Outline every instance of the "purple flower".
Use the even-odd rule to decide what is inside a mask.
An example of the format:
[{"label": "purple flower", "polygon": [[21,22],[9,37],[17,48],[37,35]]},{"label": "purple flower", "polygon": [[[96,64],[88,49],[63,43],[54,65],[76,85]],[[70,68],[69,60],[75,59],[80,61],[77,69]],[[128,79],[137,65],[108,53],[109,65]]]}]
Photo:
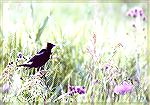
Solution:
[{"label": "purple flower", "polygon": [[79,93],[80,92],[80,88],[77,88],[77,92]]},{"label": "purple flower", "polygon": [[[135,8],[131,8],[127,13],[128,16],[131,17],[135,18],[140,17],[141,18],[145,17],[144,10],[140,7],[133,7]],[[145,21],[145,19],[142,20]]]},{"label": "purple flower", "polygon": [[105,65],[104,63],[105,70],[110,70],[111,68],[111,64],[106,63]]},{"label": "purple flower", "polygon": [[116,85],[114,89],[114,93],[123,95],[127,93],[132,91],[133,87],[133,85],[128,83],[129,82],[123,81],[124,82],[120,85]]},{"label": "purple flower", "polygon": [[17,57],[19,58],[23,58],[23,54],[20,52],[18,52]]},{"label": "purple flower", "polygon": [[141,12],[140,14],[141,18],[143,14]]},{"label": "purple flower", "polygon": [[128,14],[129,18],[131,15],[129,12]]},{"label": "purple flower", "polygon": [[4,93],[9,91],[10,89],[10,84],[8,82],[4,84],[3,87],[3,91]]},{"label": "purple flower", "polygon": [[17,57],[17,62],[21,61],[21,60],[25,59],[22,53],[20,52],[18,52]]},{"label": "purple flower", "polygon": [[136,18],[137,17],[136,14],[133,14],[133,17]]},{"label": "purple flower", "polygon": [[70,86],[69,84],[68,89],[69,96],[70,94],[71,96],[75,93],[81,94],[85,94],[86,92],[85,87],[83,86]]}]

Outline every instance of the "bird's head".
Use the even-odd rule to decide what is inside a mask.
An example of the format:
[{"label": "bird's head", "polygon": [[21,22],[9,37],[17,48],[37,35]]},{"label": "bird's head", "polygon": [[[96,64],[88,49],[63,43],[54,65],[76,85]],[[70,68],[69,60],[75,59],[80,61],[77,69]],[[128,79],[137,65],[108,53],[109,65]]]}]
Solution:
[{"label": "bird's head", "polygon": [[47,50],[51,50],[55,45],[51,43],[47,43]]}]

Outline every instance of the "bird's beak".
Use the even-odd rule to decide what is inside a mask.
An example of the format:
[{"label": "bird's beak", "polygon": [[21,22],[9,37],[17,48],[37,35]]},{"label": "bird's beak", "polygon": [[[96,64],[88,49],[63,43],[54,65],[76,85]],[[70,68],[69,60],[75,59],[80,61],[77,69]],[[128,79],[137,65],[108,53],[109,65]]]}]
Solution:
[{"label": "bird's beak", "polygon": [[56,45],[53,45],[54,48]]}]

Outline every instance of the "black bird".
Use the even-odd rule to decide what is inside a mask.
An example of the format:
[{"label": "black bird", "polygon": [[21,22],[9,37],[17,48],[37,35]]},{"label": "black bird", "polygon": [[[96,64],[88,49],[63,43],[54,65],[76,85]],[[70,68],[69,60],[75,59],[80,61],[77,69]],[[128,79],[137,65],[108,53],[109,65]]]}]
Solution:
[{"label": "black bird", "polygon": [[47,43],[47,45],[46,49],[43,49],[39,52],[26,63],[19,65],[17,66],[21,66],[33,68],[34,66],[34,68],[38,68],[38,69],[42,66],[48,61],[51,54],[52,54],[51,49],[56,45],[49,43]]}]

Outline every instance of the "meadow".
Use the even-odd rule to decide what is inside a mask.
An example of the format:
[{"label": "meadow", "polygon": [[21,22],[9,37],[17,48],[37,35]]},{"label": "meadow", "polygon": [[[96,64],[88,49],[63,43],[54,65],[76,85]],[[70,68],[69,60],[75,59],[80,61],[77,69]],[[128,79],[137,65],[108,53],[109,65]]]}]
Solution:
[{"label": "meadow", "polygon": [[[109,2],[83,2],[79,1],[75,2],[63,1],[59,2],[55,1],[44,1],[46,2],[38,1],[6,1],[0,3],[1,14],[0,30],[0,86],[1,88],[0,105],[49,105],[53,104],[68,105],[146,105],[150,103],[150,56],[149,58],[150,50],[149,34],[150,32],[149,18],[150,12],[149,3],[145,1],[130,2],[118,0]],[[43,48],[46,47],[47,42],[57,45],[52,50],[53,53],[48,61],[39,71],[36,68],[20,67],[16,66],[27,61]]]}]

